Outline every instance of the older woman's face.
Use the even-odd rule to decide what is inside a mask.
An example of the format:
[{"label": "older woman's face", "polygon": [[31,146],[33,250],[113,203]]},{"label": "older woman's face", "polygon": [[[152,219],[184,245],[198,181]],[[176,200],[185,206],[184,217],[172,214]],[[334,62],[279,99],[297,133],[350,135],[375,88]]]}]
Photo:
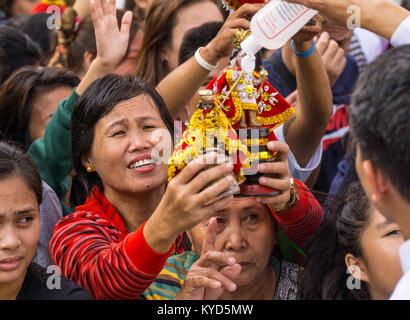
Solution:
[{"label": "older woman's face", "polygon": [[218,21],[223,21],[223,17],[219,9],[215,3],[211,1],[203,1],[198,3],[194,3],[183,7],[176,13],[176,23],[172,31],[172,39],[171,46],[165,49],[165,57],[168,67],[168,73],[178,67],[178,61],[179,51],[183,38],[187,31],[208,22]]},{"label": "older woman's face", "polygon": [[[258,280],[258,276],[264,276],[269,265],[273,249],[276,243],[275,224],[274,220],[272,216],[264,205],[259,203],[253,198],[244,198],[240,199],[235,199],[225,208],[215,214],[218,224],[215,246],[218,251],[230,253],[242,267],[240,275],[235,279],[235,283],[239,286],[247,285]],[[194,251],[200,255],[202,250],[202,245],[206,232],[209,221],[206,221],[194,227],[190,233]]]},{"label": "older woman's face", "polygon": [[[83,161],[84,166],[90,165],[92,169],[98,173],[104,185],[104,190],[108,192],[112,191],[128,193],[137,193],[151,191],[166,184],[167,178],[167,163],[165,158],[171,153],[172,144],[171,136],[164,123],[157,108],[151,98],[143,94],[134,98],[118,103],[109,114],[99,120],[94,128],[94,137],[91,154],[87,159]],[[164,155],[164,159],[158,159]],[[164,148],[164,150],[156,150]]]},{"label": "older woman's face", "polygon": [[39,239],[40,227],[37,198],[31,189],[29,189],[21,177],[11,176],[0,181],[0,290],[4,285],[11,286],[13,282],[20,281],[24,279],[28,265],[30,264],[35,254],[37,244]]}]

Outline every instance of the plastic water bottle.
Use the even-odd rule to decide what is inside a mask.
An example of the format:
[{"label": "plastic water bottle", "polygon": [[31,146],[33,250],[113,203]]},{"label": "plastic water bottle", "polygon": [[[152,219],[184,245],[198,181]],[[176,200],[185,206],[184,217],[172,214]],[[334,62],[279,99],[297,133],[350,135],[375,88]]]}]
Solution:
[{"label": "plastic water bottle", "polygon": [[255,54],[263,48],[274,50],[280,48],[304,26],[318,11],[306,7],[303,5],[290,3],[280,0],[272,0],[255,14],[251,20],[250,27],[252,34],[241,43],[241,47],[247,54],[242,61],[242,69],[246,72],[252,72],[255,67]]}]

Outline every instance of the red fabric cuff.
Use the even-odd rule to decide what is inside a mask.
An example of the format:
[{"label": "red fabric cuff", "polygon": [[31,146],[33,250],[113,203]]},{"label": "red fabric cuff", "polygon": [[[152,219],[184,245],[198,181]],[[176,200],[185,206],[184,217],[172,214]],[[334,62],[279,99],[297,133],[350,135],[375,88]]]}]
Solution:
[{"label": "red fabric cuff", "polygon": [[174,251],[175,247],[175,242],[172,246],[170,250],[166,253],[159,253],[153,250],[147,243],[144,237],[143,232],[144,227],[146,222],[140,226],[138,230],[131,234],[129,236],[125,243],[125,249],[129,257],[135,266],[142,271],[148,273],[157,273],[161,271],[164,265],[170,254]]},{"label": "red fabric cuff", "polygon": [[293,179],[299,194],[299,199],[297,203],[291,208],[284,212],[278,213],[272,210],[270,211],[274,217],[280,224],[284,225],[288,225],[293,224],[305,218],[308,213],[309,205],[309,201],[316,200],[310,192],[307,186],[306,186],[301,182],[295,179]]}]

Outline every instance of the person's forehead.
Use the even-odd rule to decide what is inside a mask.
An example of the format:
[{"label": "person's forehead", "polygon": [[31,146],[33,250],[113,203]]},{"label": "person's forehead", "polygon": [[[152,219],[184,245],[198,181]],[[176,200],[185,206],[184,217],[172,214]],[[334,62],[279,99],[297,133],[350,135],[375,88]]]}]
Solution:
[{"label": "person's forehead", "polygon": [[106,115],[106,118],[115,117],[119,115],[137,115],[140,117],[145,117],[149,116],[155,118],[160,117],[159,112],[155,104],[149,96],[145,95],[140,95],[133,98],[122,101],[116,104],[110,113]]},{"label": "person's forehead", "polygon": [[243,198],[234,198],[228,205],[223,208],[223,211],[227,213],[230,212],[236,212],[244,210],[253,209],[261,212],[265,212],[267,210],[266,209],[265,205],[260,203],[256,201],[256,198],[252,197],[245,197]]}]

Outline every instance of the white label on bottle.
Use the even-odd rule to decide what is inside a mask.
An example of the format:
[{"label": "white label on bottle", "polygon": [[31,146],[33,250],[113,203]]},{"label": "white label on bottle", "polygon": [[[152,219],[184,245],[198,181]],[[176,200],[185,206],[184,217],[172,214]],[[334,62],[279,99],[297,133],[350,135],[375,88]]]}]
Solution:
[{"label": "white label on bottle", "polygon": [[255,16],[257,25],[261,32],[269,39],[273,39],[283,32],[304,15],[311,10],[302,5],[296,4],[292,4],[285,2],[280,1],[275,7],[266,14],[262,15],[259,17]]}]

